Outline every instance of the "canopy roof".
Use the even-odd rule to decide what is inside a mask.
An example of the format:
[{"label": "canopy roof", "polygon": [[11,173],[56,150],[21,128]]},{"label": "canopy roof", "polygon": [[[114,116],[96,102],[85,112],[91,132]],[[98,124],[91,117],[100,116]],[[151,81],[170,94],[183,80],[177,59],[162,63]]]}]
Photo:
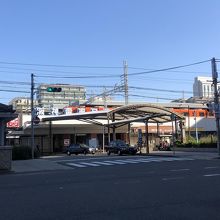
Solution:
[{"label": "canopy roof", "polygon": [[42,121],[68,120],[72,119],[85,121],[93,123],[102,125],[103,124],[97,121],[98,120],[102,119],[107,120],[108,120],[108,125],[122,125],[131,122],[142,122],[147,121],[151,123],[162,123],[171,121],[177,119],[175,120],[180,120],[184,119],[184,117],[174,112],[170,109],[162,107],[163,106],[148,104],[138,104],[136,105],[128,105],[116,108],[112,110],[99,111],[95,112],[74,113],[69,115],[50,116],[44,117],[43,116]]},{"label": "canopy roof", "polygon": [[140,121],[138,122],[147,121],[150,123],[162,123],[171,121],[177,119],[175,120],[180,120],[184,119],[184,117],[178,114],[167,108],[162,107],[158,105],[146,104],[138,104],[136,105],[128,105],[124,106],[114,109],[108,113],[108,119],[112,121],[113,122],[109,124],[119,124],[127,122],[135,122]]}]

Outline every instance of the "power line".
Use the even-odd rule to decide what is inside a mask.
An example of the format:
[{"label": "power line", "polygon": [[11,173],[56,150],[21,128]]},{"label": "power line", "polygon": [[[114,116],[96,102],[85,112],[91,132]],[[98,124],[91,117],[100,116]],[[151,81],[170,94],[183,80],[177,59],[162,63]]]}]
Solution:
[{"label": "power line", "polygon": [[[163,71],[166,72],[181,73],[191,73],[195,74],[195,71],[179,71],[175,70],[175,71],[170,70],[166,70],[168,71]],[[137,69],[151,71],[158,70],[156,69],[148,69],[140,67],[127,67],[130,69]],[[196,73],[201,74],[199,73],[204,74],[210,74],[210,72],[200,72],[196,71]]]},{"label": "power line", "polygon": [[74,79],[79,78],[77,79],[90,78],[109,78],[120,77],[120,75],[103,75],[97,76],[99,75],[85,76],[62,76],[46,75],[36,75],[36,77],[43,78],[50,78],[65,79]]},{"label": "power line", "polygon": [[4,89],[0,89],[0,91],[7,92],[14,92],[18,93],[16,92],[23,93],[29,93],[27,94],[31,93],[27,91],[15,90],[10,90]]},{"label": "power line", "polygon": [[[138,79],[139,81],[140,79],[142,84],[144,80],[145,81],[149,82],[149,80],[158,82],[159,81],[166,82],[164,81],[172,83],[174,82],[176,83],[187,84],[192,84],[193,82],[193,80],[187,80],[183,79],[171,78],[173,79],[160,77],[159,78],[153,77],[146,77],[144,78],[136,78],[134,79],[137,83]],[[132,81],[133,83],[135,82],[133,81]]]},{"label": "power line", "polygon": [[[22,68],[8,67],[4,67],[0,66],[1,69],[6,69],[21,70],[33,72],[41,72],[57,73],[74,74],[93,74],[104,74],[102,73],[92,73],[78,72],[66,71],[58,70],[60,71],[55,70],[37,69]],[[21,72],[9,71],[1,70],[0,72],[5,72],[15,74],[26,74],[30,75],[30,73],[25,72]],[[157,69],[150,69],[135,67],[128,67],[128,69],[139,69],[151,71],[155,71]],[[194,72],[190,71],[165,71],[163,72],[183,73],[195,73],[195,70]],[[199,72],[197,71],[198,74],[211,74],[208,72]],[[122,74],[116,74],[112,75],[108,74],[110,76],[119,76]],[[57,75],[51,75],[47,74],[49,75],[45,75],[49,77],[52,76],[59,76]],[[42,74],[44,73],[40,73]]]},{"label": "power line", "polygon": [[191,94],[193,92],[189,91],[187,91],[181,90],[183,91],[177,90],[172,90],[158,89],[151,88],[139,87],[129,86],[129,88],[143,90],[148,90],[157,91],[164,92],[179,93],[184,93],[182,92]]},{"label": "power line", "polygon": [[183,65],[167,68],[161,69],[148,71],[144,72],[134,73],[127,74],[130,75],[139,75],[151,73],[157,72],[161,72],[170,70],[182,68],[186,67],[200,64],[212,61],[210,60],[204,60],[206,61],[202,61],[190,64]]},{"label": "power line", "polygon": [[136,97],[145,98],[156,99],[167,100],[172,101],[174,100],[170,98],[156,97],[148,96],[138,95],[132,94],[130,95],[129,93],[129,96]]},{"label": "power line", "polygon": [[27,82],[23,82],[19,81],[21,82],[17,81],[0,81],[1,84],[13,84],[26,85],[31,85],[31,84]]},{"label": "power line", "polygon": [[35,66],[50,67],[54,67],[71,68],[89,68],[96,69],[94,68],[101,69],[121,69],[124,67],[111,66],[113,67],[107,66],[88,66],[72,65],[65,65],[49,64],[45,64],[33,63],[29,63],[13,62],[8,62],[0,61],[0,64],[15,65],[31,66]]},{"label": "power line", "polygon": [[[79,71],[75,72],[71,71],[54,70],[38,69],[23,68],[9,67],[4,67],[0,66],[1,69],[6,69],[21,70],[32,72],[42,72],[57,73],[73,74],[100,74],[98,73],[93,73],[77,72]],[[18,72],[11,72],[12,73],[20,73]],[[9,73],[10,73],[10,71],[8,71]],[[21,73],[23,73],[23,72],[19,72]],[[0,71],[3,72],[5,71]],[[26,73],[29,74],[31,73]],[[102,74],[104,73],[99,73]]]},{"label": "power line", "polygon": [[5,71],[1,70],[0,72],[6,73],[17,74],[26,74],[30,75],[30,73],[22,72],[17,72],[9,71]]}]

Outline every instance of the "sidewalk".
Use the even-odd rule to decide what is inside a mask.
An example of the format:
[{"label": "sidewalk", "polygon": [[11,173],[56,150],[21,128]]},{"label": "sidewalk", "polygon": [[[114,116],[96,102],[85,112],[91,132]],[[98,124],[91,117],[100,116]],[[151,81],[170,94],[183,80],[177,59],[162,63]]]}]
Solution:
[{"label": "sidewalk", "polygon": [[174,151],[154,151],[149,155],[156,156],[172,156],[183,157],[187,157],[197,159],[215,159],[219,158],[218,152],[216,151],[211,152],[203,151],[184,151],[176,150]]},{"label": "sidewalk", "polygon": [[72,168],[62,165],[61,165],[52,161],[45,159],[31,159],[29,160],[22,160],[12,161],[12,167],[11,172],[17,173],[30,172],[45,171],[62,170],[67,170]]}]

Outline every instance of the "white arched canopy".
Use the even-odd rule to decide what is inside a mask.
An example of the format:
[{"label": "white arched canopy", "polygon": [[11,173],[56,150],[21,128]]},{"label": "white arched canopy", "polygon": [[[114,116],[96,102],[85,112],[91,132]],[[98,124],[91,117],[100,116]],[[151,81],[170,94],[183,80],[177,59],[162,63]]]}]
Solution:
[{"label": "white arched canopy", "polygon": [[109,126],[114,125],[121,125],[132,122],[139,122],[143,121],[143,122],[147,120],[150,123],[163,123],[175,120],[182,120],[185,118],[184,117],[178,114],[167,108],[162,107],[157,105],[147,104],[139,104],[135,105],[128,105],[120,107],[119,107],[108,112],[107,116],[108,120],[113,122],[109,122]]}]

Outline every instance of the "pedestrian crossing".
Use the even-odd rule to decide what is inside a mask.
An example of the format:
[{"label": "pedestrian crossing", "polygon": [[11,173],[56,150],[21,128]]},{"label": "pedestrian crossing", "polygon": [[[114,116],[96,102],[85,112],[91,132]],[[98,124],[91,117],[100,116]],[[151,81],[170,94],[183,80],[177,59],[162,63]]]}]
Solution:
[{"label": "pedestrian crossing", "polygon": [[92,167],[109,166],[119,165],[134,164],[146,163],[159,162],[164,162],[177,161],[181,161],[194,160],[193,158],[189,158],[183,157],[180,158],[176,157],[148,157],[146,158],[142,158],[116,159],[109,160],[95,161],[96,160],[92,161],[90,160],[86,162],[84,161],[65,162],[64,164],[71,167],[80,168]]}]

